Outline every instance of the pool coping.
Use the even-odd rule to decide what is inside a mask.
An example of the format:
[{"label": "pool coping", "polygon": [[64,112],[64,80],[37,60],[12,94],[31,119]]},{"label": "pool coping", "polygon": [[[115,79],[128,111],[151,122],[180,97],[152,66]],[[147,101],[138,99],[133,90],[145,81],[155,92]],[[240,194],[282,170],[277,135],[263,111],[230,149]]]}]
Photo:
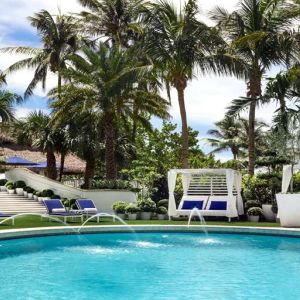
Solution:
[{"label": "pool coping", "polygon": [[300,228],[284,228],[262,227],[230,226],[210,225],[206,226],[200,225],[193,225],[189,226],[183,225],[133,225],[129,226],[123,225],[100,225],[96,226],[87,226],[83,227],[79,226],[57,227],[48,227],[30,228],[16,229],[0,230],[0,240],[23,238],[46,236],[63,235],[79,234],[79,228],[81,234],[111,233],[150,232],[171,232],[204,233],[204,228],[209,233],[243,234],[266,235],[279,236],[296,237],[300,237]]}]

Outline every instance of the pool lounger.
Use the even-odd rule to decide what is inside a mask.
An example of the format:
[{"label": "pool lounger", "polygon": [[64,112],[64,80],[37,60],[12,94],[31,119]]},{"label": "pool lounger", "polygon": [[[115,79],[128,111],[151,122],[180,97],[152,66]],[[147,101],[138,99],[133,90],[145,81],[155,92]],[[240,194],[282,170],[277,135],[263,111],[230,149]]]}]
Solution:
[{"label": "pool lounger", "polygon": [[98,224],[100,220],[100,216],[96,214],[100,213],[96,207],[93,201],[94,200],[88,199],[77,199],[76,202],[76,204],[79,209],[87,218],[91,216],[96,215],[97,222]]},{"label": "pool lounger", "polygon": [[72,219],[76,218],[80,218],[81,220],[81,224],[83,221],[83,215],[81,212],[79,213],[72,211],[68,212],[64,206],[60,199],[51,199],[49,200],[45,200],[43,201],[45,206],[47,210],[47,214],[50,216],[62,217],[65,223],[69,217],[70,218]]}]

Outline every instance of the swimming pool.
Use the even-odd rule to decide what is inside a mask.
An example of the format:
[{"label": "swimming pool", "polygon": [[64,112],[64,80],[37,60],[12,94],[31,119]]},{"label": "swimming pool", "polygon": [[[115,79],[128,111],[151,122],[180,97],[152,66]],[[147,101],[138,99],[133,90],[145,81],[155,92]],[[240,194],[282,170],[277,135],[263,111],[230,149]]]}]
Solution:
[{"label": "swimming pool", "polygon": [[104,234],[69,235],[40,237],[0,241],[0,299],[265,299],[300,299],[300,239],[291,237],[227,234],[211,234],[207,237],[200,233],[108,233]]}]

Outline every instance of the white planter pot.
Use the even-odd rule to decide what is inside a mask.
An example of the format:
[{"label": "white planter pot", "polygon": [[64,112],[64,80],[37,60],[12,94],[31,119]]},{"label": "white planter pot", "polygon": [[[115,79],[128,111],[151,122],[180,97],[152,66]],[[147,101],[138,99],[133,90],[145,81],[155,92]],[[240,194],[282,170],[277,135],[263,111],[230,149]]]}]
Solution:
[{"label": "white planter pot", "polygon": [[24,197],[27,197],[28,194],[27,191],[24,191],[24,195],[23,193]]},{"label": "white planter pot", "polygon": [[6,191],[7,190],[5,186],[0,186],[0,191]]},{"label": "white planter pot", "polygon": [[23,188],[16,188],[16,193],[19,195],[23,195],[24,193],[24,192]]},{"label": "white planter pot", "polygon": [[281,226],[286,227],[300,227],[300,194],[276,194],[277,203],[278,207],[278,213],[277,217],[280,218],[280,222]]},{"label": "white planter pot", "polygon": [[9,190],[7,190],[8,194],[14,194],[15,192],[15,190],[13,189]]},{"label": "white planter pot", "polygon": [[267,221],[274,222],[276,220],[276,216],[273,212],[272,209],[272,205],[270,204],[263,204],[262,207],[264,217],[266,220]]},{"label": "white planter pot", "polygon": [[35,195],[33,195],[33,199],[37,201],[38,201],[38,197]]},{"label": "white planter pot", "polygon": [[131,220],[136,220],[137,218],[137,214],[128,214],[128,219]]},{"label": "white planter pot", "polygon": [[248,220],[251,222],[258,222],[259,220],[259,216],[256,216],[248,215]]},{"label": "white planter pot", "polygon": [[27,198],[32,199],[33,197],[33,193],[27,193]]},{"label": "white planter pot", "polygon": [[159,220],[165,220],[166,215],[164,214],[157,214],[158,221]]},{"label": "white planter pot", "polygon": [[45,200],[50,200],[50,197],[42,197],[43,202]]},{"label": "white planter pot", "polygon": [[142,220],[150,220],[152,215],[152,212],[141,212],[141,214],[140,215]]},{"label": "white planter pot", "polygon": [[36,199],[40,202],[42,202],[43,201],[43,197],[39,197]]}]

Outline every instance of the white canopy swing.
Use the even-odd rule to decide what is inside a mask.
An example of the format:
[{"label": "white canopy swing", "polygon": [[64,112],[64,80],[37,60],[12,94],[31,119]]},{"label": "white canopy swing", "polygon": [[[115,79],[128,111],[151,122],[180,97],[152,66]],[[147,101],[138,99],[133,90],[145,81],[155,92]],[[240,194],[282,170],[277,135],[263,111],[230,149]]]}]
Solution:
[{"label": "white canopy swing", "polygon": [[[240,172],[230,169],[173,169],[168,172],[169,205],[168,210],[169,217],[189,216],[194,208],[197,208],[203,216],[222,216],[227,217],[229,221],[237,216],[244,214],[243,201],[241,195],[241,189],[242,177]],[[176,205],[174,194],[178,174],[181,175],[183,190],[183,196],[178,207]]]}]

